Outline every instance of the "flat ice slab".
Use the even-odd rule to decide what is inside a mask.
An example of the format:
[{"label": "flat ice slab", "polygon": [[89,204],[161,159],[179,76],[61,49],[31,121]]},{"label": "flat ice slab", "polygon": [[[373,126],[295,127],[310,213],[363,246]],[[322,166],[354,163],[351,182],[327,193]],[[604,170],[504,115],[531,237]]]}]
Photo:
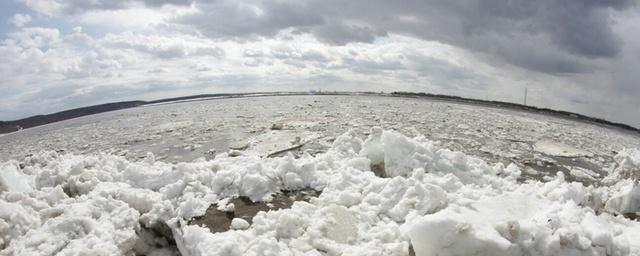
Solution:
[{"label": "flat ice slab", "polygon": [[534,145],[534,150],[545,154],[553,156],[566,157],[573,157],[592,156],[593,154],[587,151],[559,142],[551,140],[546,139],[538,141]]}]

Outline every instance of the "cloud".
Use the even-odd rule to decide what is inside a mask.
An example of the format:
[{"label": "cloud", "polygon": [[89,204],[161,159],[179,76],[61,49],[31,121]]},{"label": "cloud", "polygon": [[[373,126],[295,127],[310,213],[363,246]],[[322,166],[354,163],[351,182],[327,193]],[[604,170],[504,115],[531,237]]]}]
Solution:
[{"label": "cloud", "polygon": [[10,33],[9,38],[7,42],[11,44],[15,44],[23,48],[46,48],[51,46],[60,40],[60,31],[55,28],[29,27],[22,30],[18,32]]},{"label": "cloud", "polygon": [[130,49],[150,54],[160,58],[181,58],[189,56],[207,56],[220,57],[224,55],[224,51],[210,42],[205,41],[193,38],[190,41],[189,38],[161,36],[153,35],[145,35],[128,32],[120,34],[107,34],[102,41],[103,45],[122,49]]},{"label": "cloud", "polygon": [[222,0],[210,2],[200,2],[196,3],[197,12],[184,15],[173,20],[173,22],[187,26],[192,26],[199,33],[206,36],[214,38],[237,38],[266,37],[272,36],[285,29],[292,28],[301,28],[309,26],[315,26],[323,24],[324,20],[308,5],[303,2],[297,1],[241,1]]},{"label": "cloud", "polygon": [[35,83],[40,84],[55,76],[55,72],[60,66],[55,60],[55,51],[49,51],[60,43],[60,33],[57,29],[36,27],[30,27],[8,34],[8,38],[4,40],[0,43],[0,87],[5,91],[13,91],[17,93],[26,90],[20,87],[7,88],[11,86],[17,86],[24,83],[27,84]]},{"label": "cloud", "polygon": [[360,57],[344,56],[342,60],[341,64],[337,66],[333,66],[333,68],[346,68],[356,72],[367,74],[373,74],[388,71],[402,70],[406,68],[404,63],[397,58],[382,58]]},{"label": "cloud", "polygon": [[292,47],[287,44],[278,44],[269,46],[269,49],[256,49],[248,48],[243,50],[242,57],[245,60],[243,65],[251,67],[266,66],[271,66],[276,63],[280,63],[292,66],[298,69],[304,69],[309,65],[318,66],[322,66],[326,65],[334,60],[324,52],[317,49],[312,49],[317,47]]},{"label": "cloud", "polygon": [[153,74],[166,73],[170,73],[170,71],[168,69],[164,68],[155,68],[150,70],[146,73]]},{"label": "cloud", "polygon": [[9,24],[10,23],[17,27],[22,27],[28,23],[31,22],[32,19],[30,15],[26,14],[16,14],[9,20]]},{"label": "cloud", "polygon": [[[594,1],[568,1],[546,0],[537,1],[519,0],[455,1],[415,0],[399,3],[382,0],[355,0],[346,2],[333,0],[312,0],[308,1],[217,1],[213,3],[196,3],[197,12],[177,18],[174,22],[192,27],[203,35],[213,38],[253,39],[257,36],[270,37],[284,31],[292,30],[296,33],[310,33],[323,42],[334,45],[343,45],[354,42],[372,43],[376,38],[385,37],[390,33],[408,35],[428,40],[437,41],[494,56],[517,66],[545,73],[582,73],[590,70],[586,63],[589,59],[612,58],[618,55],[624,42],[612,30],[611,11],[622,11],[634,7],[632,0]],[[540,53],[542,57],[536,58]]]},{"label": "cloud", "polygon": [[50,16],[59,15],[79,14],[84,12],[96,10],[118,10],[139,7],[161,7],[166,5],[183,6],[187,6],[192,4],[192,0],[92,0],[88,1],[82,0],[19,0],[34,11]]},{"label": "cloud", "polygon": [[485,1],[465,0],[460,1],[410,0],[399,3],[382,0],[354,0],[350,1],[324,0],[295,1],[291,0],[209,1],[183,0],[126,0],[112,1],[100,0],[90,1],[68,0],[22,0],[29,7],[43,13],[79,13],[97,10],[118,10],[143,7],[180,6],[192,6],[194,10],[165,20],[164,26],[216,39],[253,40],[266,37],[272,37],[284,32],[313,34],[319,41],[333,45],[344,45],[354,42],[372,43],[377,39],[393,34],[407,35],[427,40],[441,42],[495,57],[514,65],[539,72],[564,74],[591,72],[590,59],[614,58],[620,53],[624,40],[612,30],[613,23],[612,12],[621,12],[635,7],[634,0],[589,1],[527,0],[489,0]]},{"label": "cloud", "polygon": [[353,42],[360,42],[371,43],[378,37],[382,37],[387,36],[387,32],[379,29],[376,30],[366,26],[350,25],[340,23],[338,24],[332,23],[313,29],[313,33],[320,41],[335,45],[344,45]]},{"label": "cloud", "polygon": [[462,90],[472,91],[473,90],[485,89],[494,81],[488,77],[477,72],[467,67],[461,66],[439,59],[429,56],[418,54],[414,55],[409,55],[408,58],[410,69],[415,71],[422,76],[429,77],[432,84],[445,89],[449,91]]},{"label": "cloud", "polygon": [[197,63],[190,66],[188,67],[191,69],[198,72],[202,72],[211,71],[212,69],[211,67],[204,63]]},{"label": "cloud", "polygon": [[[67,89],[79,87],[72,81],[80,79],[86,79],[87,85],[90,79],[100,79],[111,74],[113,70],[122,67],[121,63],[98,49],[91,48],[94,40],[89,36],[76,31],[71,34],[62,34],[57,28],[27,27],[8,34],[8,38],[0,42],[0,89],[4,92],[0,101],[6,101],[13,106],[24,106],[25,102],[62,100],[62,96],[68,96]],[[16,116],[15,111],[21,112],[26,111],[37,111],[39,108],[15,107],[6,111],[5,115]]]}]

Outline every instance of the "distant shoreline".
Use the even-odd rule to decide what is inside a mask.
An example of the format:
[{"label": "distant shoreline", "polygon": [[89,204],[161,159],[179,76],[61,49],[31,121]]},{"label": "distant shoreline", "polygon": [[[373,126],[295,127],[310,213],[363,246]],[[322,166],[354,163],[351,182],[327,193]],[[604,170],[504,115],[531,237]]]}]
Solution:
[{"label": "distant shoreline", "polygon": [[603,125],[610,126],[633,132],[640,133],[640,129],[627,124],[619,123],[566,111],[541,108],[514,103],[473,99],[454,96],[425,93],[407,92],[380,93],[374,92],[313,92],[271,92],[249,93],[232,93],[206,94],[169,98],[150,101],[129,101],[109,103],[72,109],[45,115],[38,115],[17,120],[11,121],[0,121],[0,134],[4,134],[52,123],[85,116],[119,110],[137,107],[195,101],[199,101],[219,99],[249,97],[272,96],[303,95],[368,95],[394,97],[423,98],[493,107],[504,108],[554,116],[567,119]]}]

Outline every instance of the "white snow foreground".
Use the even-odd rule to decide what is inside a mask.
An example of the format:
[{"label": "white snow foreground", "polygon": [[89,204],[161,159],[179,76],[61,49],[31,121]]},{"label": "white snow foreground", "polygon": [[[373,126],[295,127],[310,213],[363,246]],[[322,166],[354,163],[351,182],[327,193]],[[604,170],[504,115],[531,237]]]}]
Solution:
[{"label": "white snow foreground", "polygon": [[[21,169],[17,161],[3,162],[0,168],[0,255],[131,255],[135,253],[151,255],[172,255],[172,250],[151,246],[141,230],[160,222],[169,223],[181,255],[408,255],[410,243],[418,256],[443,255],[640,255],[640,223],[601,211],[608,206],[628,207],[636,200],[637,184],[629,179],[621,179],[606,186],[596,188],[566,182],[561,174],[549,182],[516,183],[520,171],[517,166],[489,165],[480,159],[443,149],[423,138],[408,138],[395,132],[375,129],[364,142],[353,131],[338,137],[327,152],[316,156],[264,158],[250,152],[234,157],[221,153],[214,160],[172,164],[155,161],[153,155],[135,163],[114,155],[59,155],[53,152],[42,153],[26,158]],[[250,226],[242,220],[234,220],[231,231],[213,234],[203,227],[187,225],[187,219],[204,214],[210,205],[231,197],[246,196],[255,201],[268,201],[273,193],[283,190],[311,188],[323,193],[309,202],[295,202],[291,208],[259,213]],[[640,155],[627,150],[622,157],[624,173],[638,171]],[[371,164],[384,164],[387,177],[377,177],[370,169]]]}]

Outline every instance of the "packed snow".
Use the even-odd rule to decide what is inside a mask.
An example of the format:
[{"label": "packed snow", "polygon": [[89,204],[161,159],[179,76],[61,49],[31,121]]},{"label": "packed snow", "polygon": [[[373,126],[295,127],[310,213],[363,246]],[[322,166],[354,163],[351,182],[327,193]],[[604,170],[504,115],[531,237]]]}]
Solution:
[{"label": "packed snow", "polygon": [[[171,255],[179,253],[185,255],[409,255],[410,244],[418,256],[445,255],[640,255],[640,223],[624,217],[618,213],[638,211],[640,196],[637,177],[640,167],[640,151],[633,149],[621,151],[615,157],[616,167],[611,169],[605,185],[595,187],[567,181],[561,171],[549,181],[518,181],[523,172],[517,165],[489,164],[482,159],[449,149],[422,136],[409,137],[395,131],[372,128],[365,139],[353,130],[337,136],[325,153],[267,157],[261,152],[248,149],[238,154],[218,153],[213,159],[174,163],[158,160],[152,152],[139,161],[107,153],[82,154],[65,154],[49,151],[0,164],[0,255]],[[203,227],[187,224],[191,218],[203,215],[209,206],[216,204],[231,212],[234,206],[228,203],[230,198],[245,196],[254,201],[269,201],[275,192],[311,189],[323,192],[308,202],[298,200],[290,208],[257,213],[250,224],[243,219],[233,219],[230,231],[214,233]],[[148,232],[160,224],[168,225],[178,250]],[[375,175],[371,168],[374,164],[384,166],[383,175]]]}]

